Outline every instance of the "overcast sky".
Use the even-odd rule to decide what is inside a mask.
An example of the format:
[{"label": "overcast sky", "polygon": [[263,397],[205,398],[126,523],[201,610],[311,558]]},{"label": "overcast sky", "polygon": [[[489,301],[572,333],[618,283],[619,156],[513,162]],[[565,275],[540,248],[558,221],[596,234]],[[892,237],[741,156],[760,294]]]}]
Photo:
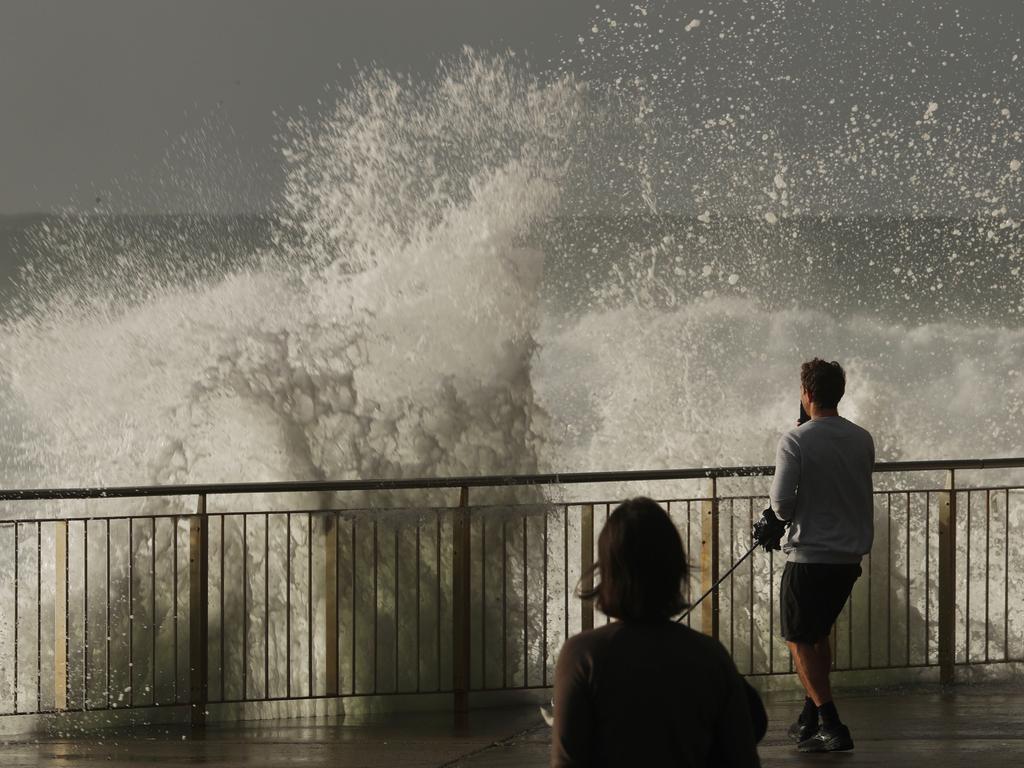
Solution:
[{"label": "overcast sky", "polygon": [[[294,115],[301,105],[314,105],[327,86],[348,80],[360,65],[375,63],[397,70],[430,71],[441,56],[457,52],[463,45],[524,50],[539,68],[574,44],[596,13],[593,0],[305,0],[66,0],[0,0],[0,214],[71,207],[88,209],[115,188],[148,194],[179,167],[175,157],[198,151],[215,158],[209,165],[236,197],[226,207],[261,207],[272,195],[277,133],[285,116]],[[975,20],[982,41],[986,30],[1020,25],[1024,10],[1021,0],[980,0],[960,4]],[[678,1],[683,13],[737,3]],[[175,208],[181,202],[170,199],[155,204]],[[628,4],[606,1],[611,8]]]},{"label": "overcast sky", "polygon": [[288,115],[322,95],[325,86],[347,80],[359,65],[374,63],[401,70],[432,69],[439,57],[465,46],[529,48],[540,61],[558,53],[567,34],[573,39],[593,10],[593,3],[582,0],[207,0],[0,0],[0,212],[48,209],[67,204],[88,205],[112,183],[160,173],[161,162],[177,138],[205,130],[220,134],[226,124],[238,135],[232,143],[245,161],[262,162],[274,149],[273,137],[282,122],[272,114]]}]

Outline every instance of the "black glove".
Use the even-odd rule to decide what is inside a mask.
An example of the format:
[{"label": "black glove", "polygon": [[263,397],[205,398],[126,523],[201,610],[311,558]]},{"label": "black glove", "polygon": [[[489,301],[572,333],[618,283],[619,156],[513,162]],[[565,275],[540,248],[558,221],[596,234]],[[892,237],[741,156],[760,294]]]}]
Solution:
[{"label": "black glove", "polygon": [[770,507],[762,511],[762,516],[753,524],[752,531],[753,540],[759,545],[763,547],[766,552],[781,549],[781,539],[786,530],[788,524],[777,517]]}]

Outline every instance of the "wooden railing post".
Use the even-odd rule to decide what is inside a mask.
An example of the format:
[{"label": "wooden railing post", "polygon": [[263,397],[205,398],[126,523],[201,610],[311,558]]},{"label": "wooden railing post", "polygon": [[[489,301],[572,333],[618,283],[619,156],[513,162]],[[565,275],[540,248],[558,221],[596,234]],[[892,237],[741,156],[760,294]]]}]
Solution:
[{"label": "wooden railing post", "polygon": [[[594,509],[592,504],[582,505],[581,518],[581,591],[585,592],[593,589],[593,572],[594,520]],[[581,626],[582,630],[592,629],[594,625],[594,604],[592,600],[583,600],[581,607]]]},{"label": "wooden railing post", "polygon": [[67,709],[68,665],[67,643],[68,637],[67,615],[68,595],[68,524],[66,520],[59,520],[55,525],[54,556],[55,560],[54,639],[54,710],[63,711]]},{"label": "wooden railing post", "polygon": [[339,692],[338,668],[339,666],[338,633],[338,524],[336,512],[329,512],[325,519],[324,556],[325,554],[324,587],[325,617],[325,654],[326,658],[325,671],[325,696],[337,696]]},{"label": "wooden railing post", "polygon": [[[702,502],[702,519],[701,560],[702,594],[710,589],[719,578],[719,528],[717,486],[717,478],[711,478],[710,498]],[[719,638],[719,597],[717,589],[702,603],[702,631],[714,638]]]},{"label": "wooden railing post", "polygon": [[457,726],[465,726],[468,720],[471,652],[470,619],[470,599],[471,533],[468,503],[469,489],[464,485],[460,491],[459,507],[455,513],[453,539],[453,680],[455,721]]},{"label": "wooden railing post", "polygon": [[947,475],[946,492],[941,495],[939,518],[938,601],[938,650],[941,684],[952,684],[955,680],[955,637],[956,615],[956,526],[957,508],[955,470],[949,469]]},{"label": "wooden railing post", "polygon": [[189,576],[189,616],[190,724],[194,727],[205,726],[208,695],[208,521],[205,494],[199,494],[196,515],[190,517]]}]

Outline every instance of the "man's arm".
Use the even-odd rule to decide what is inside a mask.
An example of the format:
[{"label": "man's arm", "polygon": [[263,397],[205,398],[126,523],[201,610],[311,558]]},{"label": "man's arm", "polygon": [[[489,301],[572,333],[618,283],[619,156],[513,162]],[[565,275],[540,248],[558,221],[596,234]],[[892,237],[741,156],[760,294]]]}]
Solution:
[{"label": "man's arm", "polygon": [[788,521],[792,519],[795,508],[800,476],[800,463],[799,446],[793,436],[787,433],[779,440],[775,464],[775,473],[770,493],[771,507],[780,519]]}]

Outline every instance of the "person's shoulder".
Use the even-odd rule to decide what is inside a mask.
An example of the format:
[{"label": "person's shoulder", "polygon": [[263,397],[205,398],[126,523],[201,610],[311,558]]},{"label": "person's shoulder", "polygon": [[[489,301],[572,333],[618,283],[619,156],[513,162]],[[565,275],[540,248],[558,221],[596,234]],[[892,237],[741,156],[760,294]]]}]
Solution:
[{"label": "person's shoulder", "polygon": [[687,653],[695,655],[714,663],[722,664],[731,668],[733,663],[731,657],[723,644],[714,638],[690,628],[682,624],[673,623],[674,631],[678,636],[679,644],[687,649]]},{"label": "person's shoulder", "polygon": [[779,441],[780,445],[791,446],[798,446],[801,438],[806,432],[805,427],[811,422],[806,422],[803,424],[792,428],[781,434]]},{"label": "person's shoulder", "polygon": [[873,441],[873,438],[870,432],[862,426],[844,417],[841,417],[844,424],[845,428],[860,435],[865,438]]},{"label": "person's shoulder", "polygon": [[596,628],[582,631],[569,637],[563,645],[563,653],[575,656],[591,654],[597,649],[606,644],[621,630],[622,625],[618,622],[612,622],[606,625]]}]

